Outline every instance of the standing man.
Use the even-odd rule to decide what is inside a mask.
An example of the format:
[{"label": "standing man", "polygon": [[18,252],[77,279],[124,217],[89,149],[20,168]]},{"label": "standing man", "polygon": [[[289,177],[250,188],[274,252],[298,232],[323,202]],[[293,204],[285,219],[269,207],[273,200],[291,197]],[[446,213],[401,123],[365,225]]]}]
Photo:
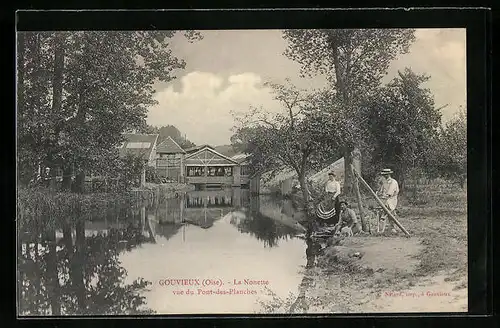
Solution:
[{"label": "standing man", "polygon": [[328,174],[329,178],[325,185],[326,199],[329,209],[333,206],[335,207],[335,211],[334,222],[336,223],[339,216],[340,212],[339,196],[341,191],[340,184],[336,179],[334,171],[333,171]]},{"label": "standing man", "polygon": [[[392,177],[393,171],[390,169],[383,169],[380,174],[382,178],[383,183],[378,193],[385,206],[392,212],[393,214],[396,208],[398,200],[399,188],[398,182]],[[385,227],[388,217],[388,216],[385,212],[380,218],[382,225],[382,233],[385,229]],[[396,233],[397,232],[394,227],[392,220],[388,223],[392,233]]]}]

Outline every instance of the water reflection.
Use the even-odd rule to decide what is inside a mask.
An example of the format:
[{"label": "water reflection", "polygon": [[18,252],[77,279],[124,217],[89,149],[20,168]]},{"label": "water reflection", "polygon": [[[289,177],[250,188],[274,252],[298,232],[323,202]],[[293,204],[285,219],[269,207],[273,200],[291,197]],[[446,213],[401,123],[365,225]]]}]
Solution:
[{"label": "water reflection", "polygon": [[[255,309],[256,300],[248,297],[243,301],[235,302],[229,298],[217,304],[197,303],[192,300],[185,303],[154,285],[168,272],[181,278],[198,277],[204,274],[226,278],[252,277],[258,279],[269,279],[277,289],[287,292],[299,283],[301,277],[297,272],[304,256],[304,242],[295,236],[305,229],[293,219],[293,210],[287,209],[286,205],[265,197],[250,197],[248,190],[232,189],[216,191],[198,191],[180,194],[173,198],[161,199],[158,203],[110,209],[100,217],[86,217],[84,221],[68,218],[50,231],[20,227],[24,232],[19,239],[18,266],[18,315],[99,315],[157,313],[252,313]],[[275,251],[263,253],[258,248],[267,248]]]},{"label": "water reflection", "polygon": [[69,224],[63,227],[64,233],[62,238],[57,238],[55,230],[45,232],[44,238],[28,238],[20,241],[21,245],[18,255],[18,311],[20,315],[84,315],[137,314],[150,313],[151,311],[141,307],[144,303],[144,298],[140,295],[147,287],[149,283],[142,279],[138,279],[128,284],[123,284],[126,273],[125,269],[120,265],[118,257],[120,252],[130,251],[141,244],[144,240],[138,229],[131,225],[122,230],[112,229],[108,230],[106,234],[101,233],[87,235],[83,222],[77,222],[73,227]]},{"label": "water reflection", "polygon": [[322,249],[321,245],[317,242],[312,239],[309,234],[306,239],[306,257],[307,261],[306,263],[304,276],[299,286],[299,292],[297,297],[294,303],[290,307],[290,313],[294,313],[300,310],[305,313],[307,313],[309,309],[309,305],[306,298],[306,293],[312,285],[313,281],[312,274],[313,274],[312,270],[316,263],[316,258],[320,253]]}]

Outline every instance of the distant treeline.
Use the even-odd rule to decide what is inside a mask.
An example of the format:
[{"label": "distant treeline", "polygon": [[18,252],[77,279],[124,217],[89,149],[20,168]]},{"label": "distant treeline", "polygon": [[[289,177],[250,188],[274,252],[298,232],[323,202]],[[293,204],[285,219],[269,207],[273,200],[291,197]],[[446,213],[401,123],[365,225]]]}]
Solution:
[{"label": "distant treeline", "polygon": [[158,143],[159,144],[169,137],[169,136],[184,149],[196,146],[195,143],[191,142],[184,134],[183,136],[179,129],[173,125],[168,125],[159,127],[155,126],[147,125],[142,129],[138,132],[153,134],[159,134]]}]

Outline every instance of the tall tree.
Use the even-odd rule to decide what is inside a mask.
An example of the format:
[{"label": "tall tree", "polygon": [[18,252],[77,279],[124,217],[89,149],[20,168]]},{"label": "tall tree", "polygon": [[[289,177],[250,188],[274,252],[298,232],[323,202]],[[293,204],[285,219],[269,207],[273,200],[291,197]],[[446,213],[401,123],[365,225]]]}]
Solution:
[{"label": "tall tree", "polygon": [[[341,122],[335,117],[336,112],[328,112],[330,116],[325,123],[325,110],[322,106],[327,102],[323,99],[328,98],[328,94],[320,93],[307,94],[302,90],[298,89],[288,81],[285,85],[267,83],[274,92],[275,99],[282,105],[282,111],[276,114],[272,114],[255,108],[236,118],[239,123],[232,138],[232,142],[236,149],[251,154],[251,166],[258,171],[270,172],[271,176],[285,168],[293,169],[297,175],[305,204],[308,204],[310,199],[307,175],[312,169],[316,169],[325,162],[335,160],[340,153],[339,149],[340,135],[345,129],[336,123]],[[327,138],[334,141],[326,142]]]},{"label": "tall tree", "polygon": [[[73,169],[78,173],[77,186],[80,191],[85,173],[98,168],[109,161],[109,156],[117,156],[116,147],[122,140],[122,132],[128,129],[140,127],[143,123],[148,107],[155,104],[153,84],[158,80],[171,81],[173,69],[184,69],[185,63],[172,55],[168,40],[177,32],[173,31],[82,31],[78,32],[25,32],[19,40],[25,44],[19,47],[18,68],[22,75],[18,82],[19,99],[24,103],[18,103],[18,145],[21,154],[33,153],[32,166],[38,161],[51,168],[62,167],[68,177]],[[198,37],[194,32],[184,33],[190,39]]]},{"label": "tall tree", "polygon": [[399,54],[407,52],[414,39],[414,30],[408,29],[343,29],[331,30],[319,29],[311,30],[296,29],[284,31],[283,36],[288,43],[285,55],[301,64],[301,73],[304,75],[325,74],[342,104],[341,108],[343,124],[351,131],[351,138],[346,138],[343,151],[345,162],[345,171],[344,192],[352,194],[352,175],[350,167],[352,163],[359,171],[361,165],[359,157],[361,144],[358,136],[363,133],[359,123],[364,121],[359,103],[366,97],[372,94],[379,85],[382,78],[386,73],[391,62]]},{"label": "tall tree", "polygon": [[402,189],[404,188],[404,182],[407,175],[411,170],[425,167],[430,159],[432,140],[436,137],[441,125],[441,114],[439,109],[434,106],[434,100],[430,90],[423,87],[424,83],[430,78],[425,75],[419,75],[407,68],[403,71],[399,71],[398,76],[385,86],[380,88],[378,92],[362,107],[368,118],[367,130],[374,146],[372,158],[372,166],[377,167],[390,165],[394,167]]},{"label": "tall tree", "polygon": [[455,116],[442,127],[438,136],[433,144],[431,161],[429,167],[431,176],[439,176],[459,183],[463,189],[467,178],[467,118],[465,109],[461,109]]}]

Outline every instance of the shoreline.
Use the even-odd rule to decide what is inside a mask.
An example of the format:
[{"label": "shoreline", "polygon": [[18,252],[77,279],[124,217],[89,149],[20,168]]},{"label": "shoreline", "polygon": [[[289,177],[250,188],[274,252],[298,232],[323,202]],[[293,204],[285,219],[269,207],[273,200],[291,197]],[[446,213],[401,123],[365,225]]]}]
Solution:
[{"label": "shoreline", "polygon": [[[451,312],[462,313],[467,311],[468,297],[467,221],[466,190],[450,190],[444,193],[437,189],[429,188],[423,193],[419,194],[419,205],[415,205],[415,201],[402,196],[398,212],[398,219],[411,235],[408,239],[399,228],[397,234],[376,234],[360,235],[339,239],[330,238],[321,243],[328,245],[315,255],[314,265],[304,269],[303,274],[308,283],[294,291],[294,297],[276,300],[267,306],[267,313],[358,313]],[[368,224],[373,227],[373,221]]]}]

